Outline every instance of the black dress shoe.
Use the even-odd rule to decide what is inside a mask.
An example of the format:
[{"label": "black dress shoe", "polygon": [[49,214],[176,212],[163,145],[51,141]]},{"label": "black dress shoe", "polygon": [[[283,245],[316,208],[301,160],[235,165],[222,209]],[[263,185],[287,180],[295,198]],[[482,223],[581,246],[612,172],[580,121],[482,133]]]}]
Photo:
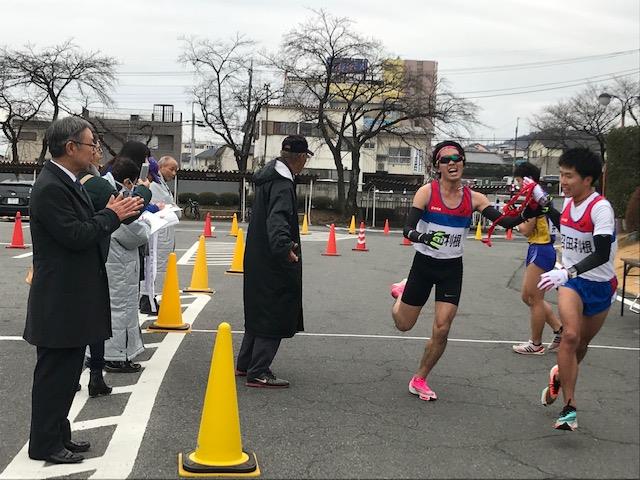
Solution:
[{"label": "black dress shoe", "polygon": [[156,308],[155,312],[152,311],[150,297],[146,295],[140,297],[139,306],[140,313],[152,315],[157,315],[159,308],[158,302],[155,299],[153,300]]},{"label": "black dress shoe", "polygon": [[57,464],[71,464],[83,462],[84,458],[81,454],[74,453],[65,448],[55,453],[50,455],[43,459],[47,462]]},{"label": "black dress shoe", "polygon": [[64,443],[64,447],[72,453],[76,453],[85,452],[89,450],[91,446],[89,442],[85,441],[76,441],[70,440]]},{"label": "black dress shoe", "polygon": [[135,373],[141,371],[141,365],[130,361],[105,361],[105,371],[113,373]]},{"label": "black dress shoe", "polygon": [[81,390],[81,386],[79,383],[76,388],[76,392]]}]

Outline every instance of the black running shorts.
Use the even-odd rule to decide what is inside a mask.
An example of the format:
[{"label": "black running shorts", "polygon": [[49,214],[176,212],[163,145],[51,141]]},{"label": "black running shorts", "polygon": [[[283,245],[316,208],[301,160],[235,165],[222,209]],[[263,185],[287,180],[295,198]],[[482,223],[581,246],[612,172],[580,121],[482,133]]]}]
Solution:
[{"label": "black running shorts", "polygon": [[436,286],[436,301],[450,303],[457,306],[460,300],[463,272],[462,257],[450,259],[438,259],[416,252],[413,262],[402,296],[402,302],[412,306],[424,306],[430,295],[433,286]]}]

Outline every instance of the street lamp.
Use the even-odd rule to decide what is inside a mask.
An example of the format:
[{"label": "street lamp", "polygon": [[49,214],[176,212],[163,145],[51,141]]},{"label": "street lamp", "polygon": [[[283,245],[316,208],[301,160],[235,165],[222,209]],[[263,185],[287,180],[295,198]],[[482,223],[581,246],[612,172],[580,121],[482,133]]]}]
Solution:
[{"label": "street lamp", "polygon": [[621,119],[621,127],[624,128],[625,124],[625,112],[627,107],[624,101],[618,96],[603,92],[598,96],[598,100],[601,105],[606,107],[610,104],[611,98],[615,98],[619,100],[622,104]]}]

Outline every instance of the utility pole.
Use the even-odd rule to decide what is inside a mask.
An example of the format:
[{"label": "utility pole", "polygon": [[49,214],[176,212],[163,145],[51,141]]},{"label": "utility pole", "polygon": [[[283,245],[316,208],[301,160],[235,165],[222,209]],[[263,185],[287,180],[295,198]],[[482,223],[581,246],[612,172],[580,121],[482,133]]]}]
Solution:
[{"label": "utility pole", "polygon": [[195,158],[195,115],[194,106],[195,102],[192,101],[192,108],[191,131],[191,143],[190,147],[191,151],[190,158],[190,169],[194,170]]},{"label": "utility pole", "polygon": [[262,165],[266,164],[267,148],[268,123],[269,101],[269,95],[270,85],[269,83],[265,83],[264,87],[266,91],[265,115],[264,127],[263,131],[264,141],[264,153],[262,161]]},{"label": "utility pole", "polygon": [[514,146],[514,150],[512,166],[512,176],[511,174],[512,180],[512,184],[513,182],[514,175],[515,173],[516,159],[517,145],[518,131],[519,121],[519,117],[517,117],[517,119],[515,131]]}]

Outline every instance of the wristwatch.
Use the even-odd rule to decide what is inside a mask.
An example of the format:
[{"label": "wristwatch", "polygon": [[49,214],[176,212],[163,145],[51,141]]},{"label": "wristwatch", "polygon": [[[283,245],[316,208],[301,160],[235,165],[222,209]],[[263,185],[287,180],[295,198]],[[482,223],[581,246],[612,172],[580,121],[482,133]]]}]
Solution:
[{"label": "wristwatch", "polygon": [[569,279],[573,279],[577,277],[579,275],[575,266],[572,266],[567,269]]}]

